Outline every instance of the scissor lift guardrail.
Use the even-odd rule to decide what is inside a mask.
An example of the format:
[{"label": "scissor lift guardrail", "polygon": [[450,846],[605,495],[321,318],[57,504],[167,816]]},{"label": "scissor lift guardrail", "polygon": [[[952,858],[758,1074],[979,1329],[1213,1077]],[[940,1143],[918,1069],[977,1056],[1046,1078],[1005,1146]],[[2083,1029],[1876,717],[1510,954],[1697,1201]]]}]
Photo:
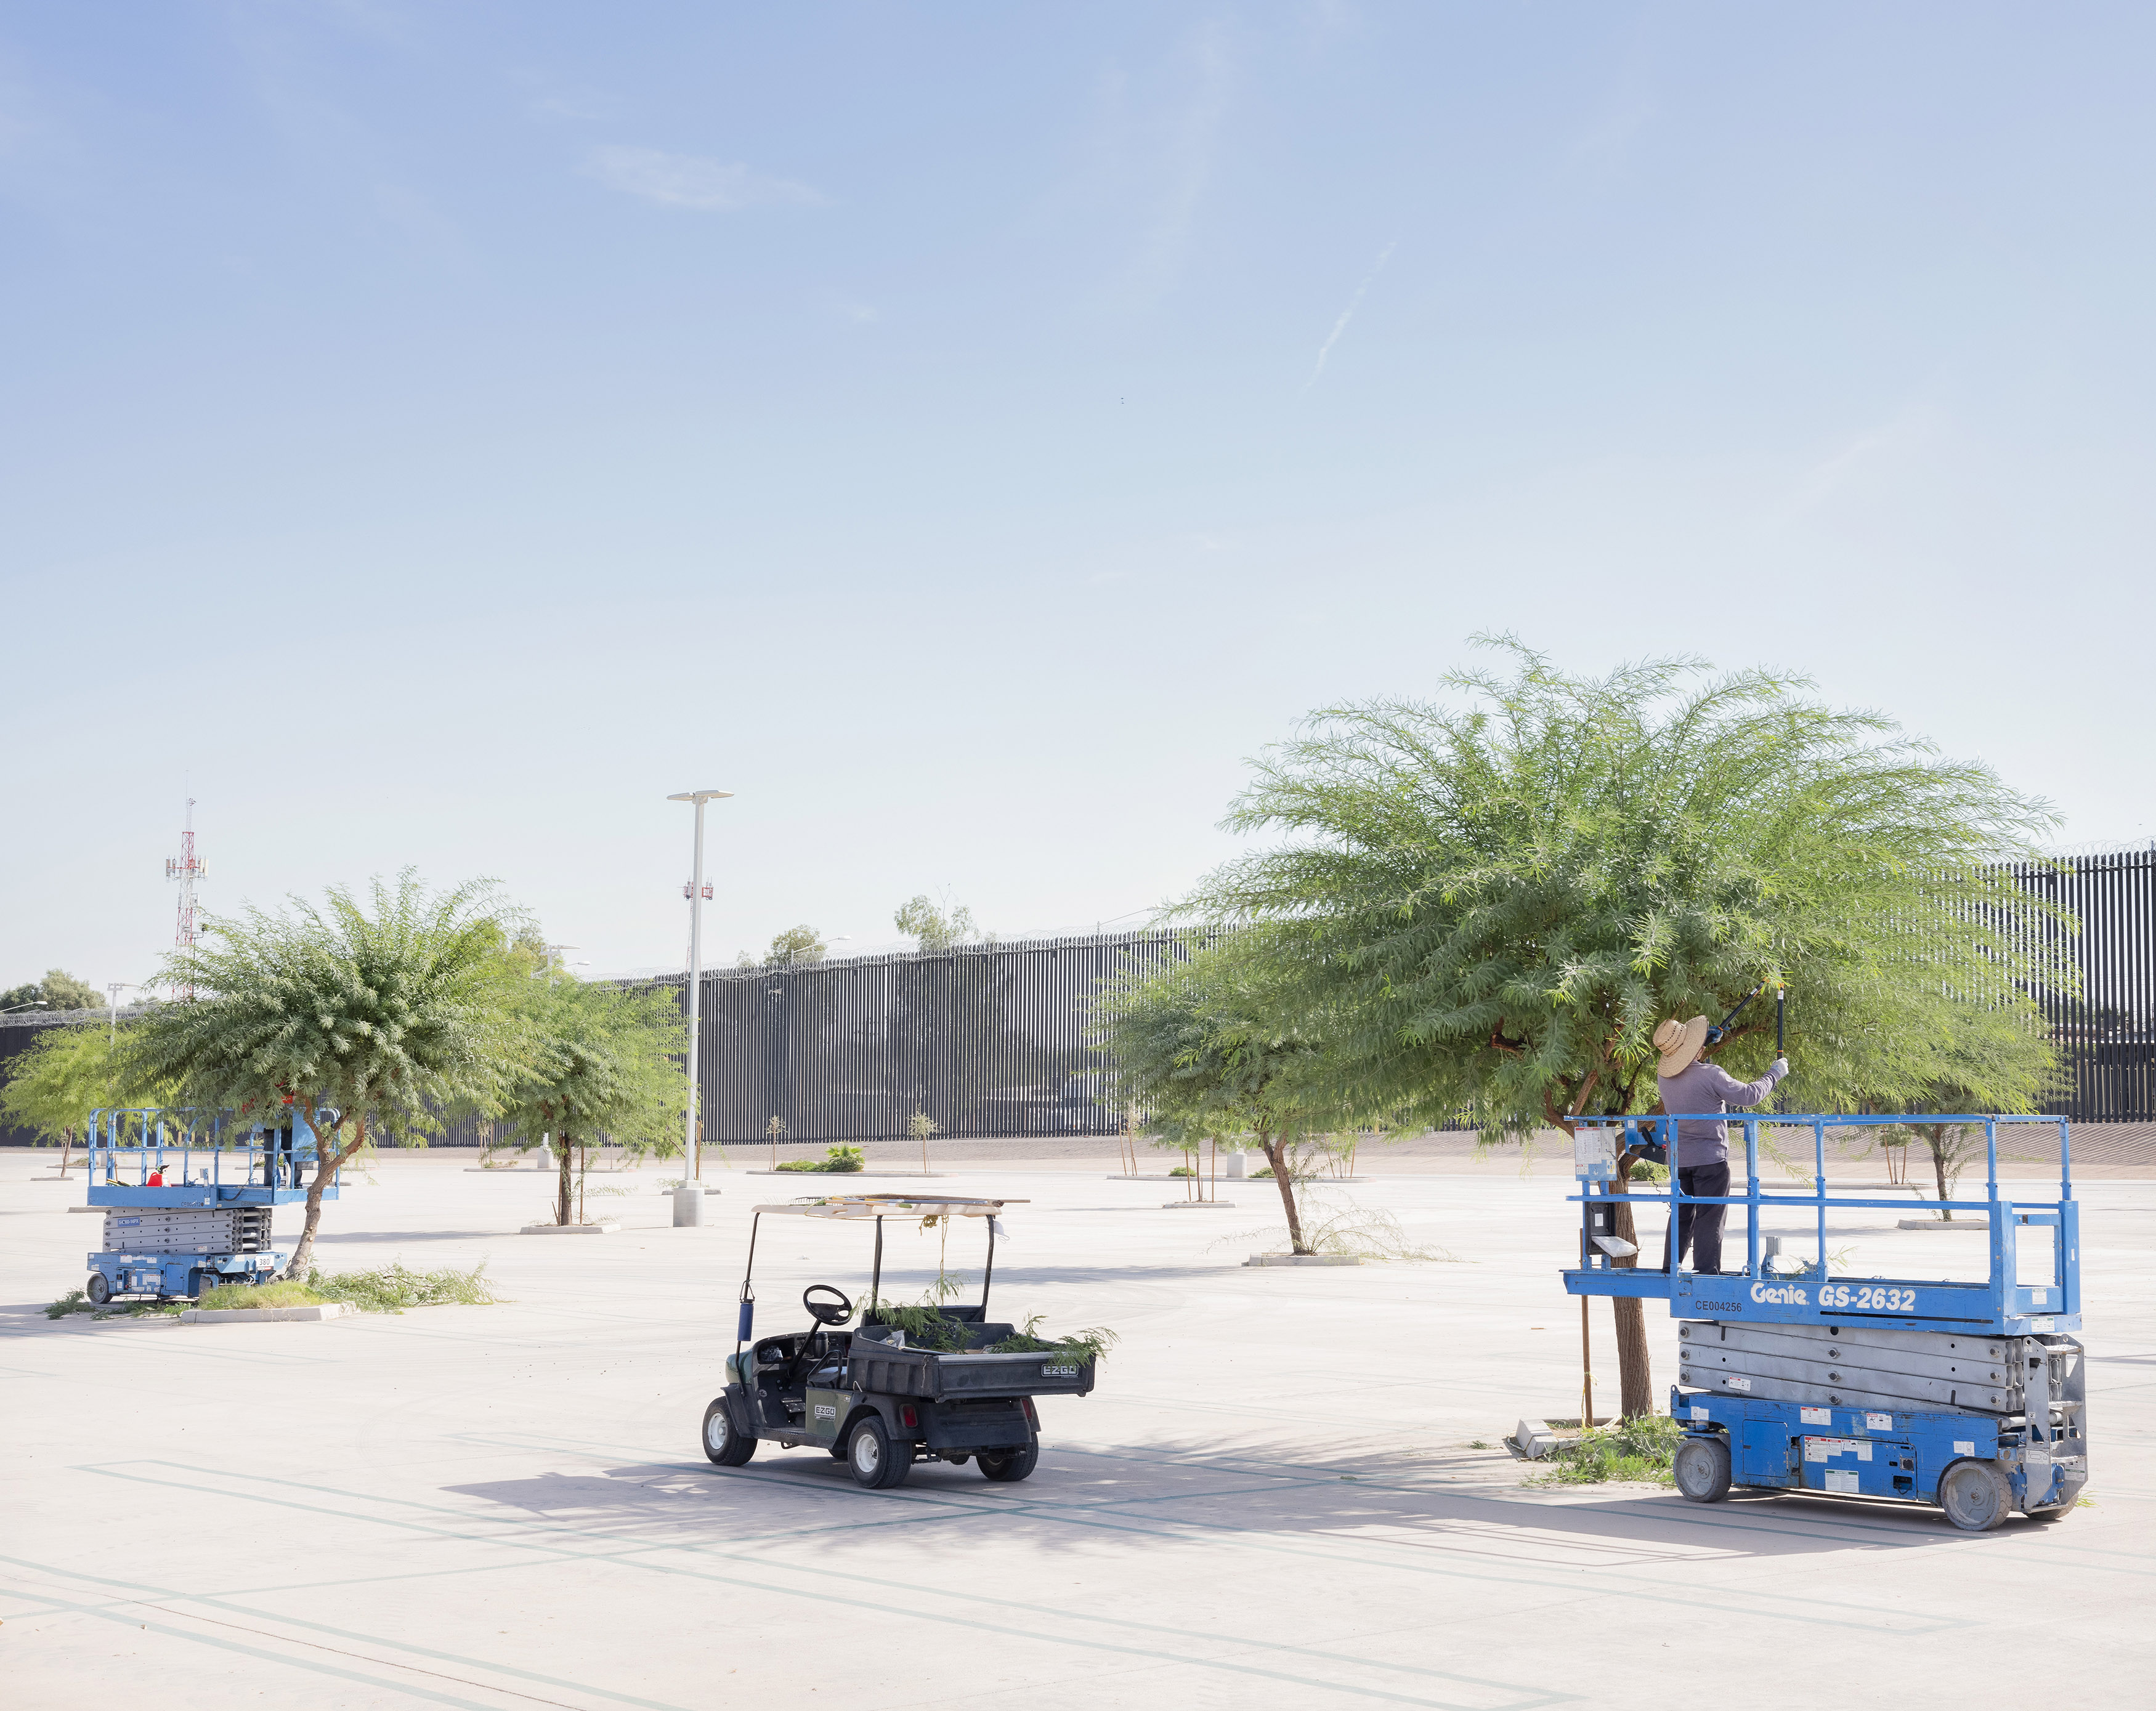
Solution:
[{"label": "scissor lift guardrail", "polygon": [[[1667,1299],[1673,1317],[1768,1323],[1853,1323],[2020,1335],[2079,1329],[2082,1309],[2078,1264],[2079,1211],[2072,1196],[2068,1124],[2065,1117],[1796,1115],[1745,1117],[1715,1114],[1581,1123],[1575,1135],[1575,1172],[1591,1184],[1612,1181],[1618,1154],[1651,1141],[1667,1145],[1673,1161],[1678,1122],[1724,1121],[1743,1127],[1746,1192],[1717,1196],[1686,1194],[1673,1163],[1666,1186],[1623,1194],[1590,1191],[1570,1198],[1584,1205],[1579,1267],[1564,1273],[1569,1293]],[[1984,1126],[1986,1150],[1986,1198],[1921,1201],[1922,1210],[1983,1213],[1989,1222],[1989,1270],[1983,1283],[1923,1278],[1845,1279],[1768,1271],[1761,1259],[1762,1214],[1809,1212],[1814,1218],[1819,1257],[1825,1254],[1827,1212],[1837,1209],[1912,1209],[1909,1200],[1829,1192],[1826,1152],[1829,1130],[1905,1127],[1912,1123]],[[1681,1207],[1718,1205],[1746,1209],[1743,1272],[1718,1275],[1625,1266],[1596,1245],[1618,1205],[1640,1209],[1659,1202],[1667,1206],[1673,1227]],[[1998,1176],[1998,1130],[2015,1124],[2049,1126],[2059,1135],[2060,1192],[2056,1200],[2002,1197]],[[1814,1176],[1810,1192],[1764,1192],[1758,1176],[1761,1128],[1810,1128],[1813,1133]],[[2040,1285],[2020,1283],[2017,1232],[2032,1227],[2054,1229],[2051,1279]]]}]

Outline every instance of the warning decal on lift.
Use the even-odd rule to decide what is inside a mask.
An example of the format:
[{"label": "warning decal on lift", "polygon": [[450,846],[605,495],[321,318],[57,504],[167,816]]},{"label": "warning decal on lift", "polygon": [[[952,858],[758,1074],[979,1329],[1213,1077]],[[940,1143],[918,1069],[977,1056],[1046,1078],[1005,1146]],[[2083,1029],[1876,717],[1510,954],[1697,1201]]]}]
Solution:
[{"label": "warning decal on lift", "polygon": [[1806,1425],[1831,1426],[1832,1422],[1832,1412],[1831,1408],[1805,1406],[1800,1409],[1800,1423]]},{"label": "warning decal on lift", "polygon": [[1872,1456],[1872,1445],[1867,1441],[1847,1438],[1806,1437],[1804,1440],[1804,1459],[1809,1462],[1824,1462],[1834,1456],[1844,1453],[1854,1453],[1860,1461],[1870,1462]]}]

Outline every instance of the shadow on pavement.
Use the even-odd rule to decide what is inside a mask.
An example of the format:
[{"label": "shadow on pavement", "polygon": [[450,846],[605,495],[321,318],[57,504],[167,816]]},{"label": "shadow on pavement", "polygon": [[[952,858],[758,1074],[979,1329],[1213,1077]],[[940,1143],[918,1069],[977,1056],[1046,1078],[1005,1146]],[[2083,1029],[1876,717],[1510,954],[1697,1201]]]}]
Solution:
[{"label": "shadow on pavement", "polygon": [[1935,1510],[1856,1504],[1822,1498],[1740,1493],[1720,1505],[1697,1505],[1633,1487],[1605,1496],[1444,1488],[1403,1473],[1396,1454],[1312,1463],[1255,1455],[1194,1457],[1169,1446],[1072,1451],[1045,1445],[1039,1472],[1022,1485],[990,1485],[971,1467],[919,1463],[905,1485],[886,1493],[859,1489],[844,1465],[819,1450],[762,1450],[746,1468],[725,1470],[687,1459],[451,1487],[449,1491],[598,1534],[721,1549],[811,1534],[825,1560],[880,1544],[893,1526],[992,1527],[999,1539],[1045,1550],[1084,1546],[1106,1535],[1154,1534],[1164,1543],[1312,1540],[1426,1553],[1430,1568],[1627,1570],[1702,1559],[1797,1557],[1853,1551],[1922,1550],[2010,1536],[2018,1524],[1986,1536],[1956,1533]]}]

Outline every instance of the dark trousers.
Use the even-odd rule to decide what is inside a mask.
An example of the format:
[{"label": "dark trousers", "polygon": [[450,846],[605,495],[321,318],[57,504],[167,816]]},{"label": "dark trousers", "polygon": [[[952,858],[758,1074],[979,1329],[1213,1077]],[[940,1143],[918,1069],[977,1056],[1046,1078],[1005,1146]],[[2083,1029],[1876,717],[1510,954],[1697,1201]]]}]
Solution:
[{"label": "dark trousers", "polygon": [[[1677,1210],[1676,1256],[1680,1261],[1689,1250],[1696,1273],[1718,1273],[1722,1268],[1722,1240],[1727,1206],[1721,1205],[1699,1206],[1683,1204]],[[1727,1195],[1730,1176],[1727,1162],[1679,1168],[1678,1186],[1685,1194],[1718,1196]],[[1666,1232],[1662,1269],[1666,1273],[1673,1268],[1669,1237]]]}]

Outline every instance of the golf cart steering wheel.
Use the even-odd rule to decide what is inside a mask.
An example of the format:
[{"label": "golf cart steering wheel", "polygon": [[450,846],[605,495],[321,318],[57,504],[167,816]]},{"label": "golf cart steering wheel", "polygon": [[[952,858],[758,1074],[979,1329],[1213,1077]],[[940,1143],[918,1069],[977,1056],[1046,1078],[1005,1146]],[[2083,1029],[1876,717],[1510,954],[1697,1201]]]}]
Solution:
[{"label": "golf cart steering wheel", "polygon": [[[820,1324],[828,1327],[844,1324],[852,1315],[854,1309],[850,1299],[834,1286],[819,1284],[811,1286],[803,1292],[803,1304],[810,1317]],[[837,1298],[834,1302],[822,1301],[814,1299],[820,1293]]]}]

